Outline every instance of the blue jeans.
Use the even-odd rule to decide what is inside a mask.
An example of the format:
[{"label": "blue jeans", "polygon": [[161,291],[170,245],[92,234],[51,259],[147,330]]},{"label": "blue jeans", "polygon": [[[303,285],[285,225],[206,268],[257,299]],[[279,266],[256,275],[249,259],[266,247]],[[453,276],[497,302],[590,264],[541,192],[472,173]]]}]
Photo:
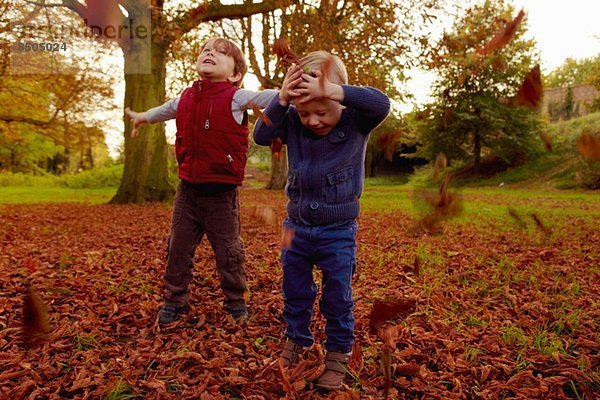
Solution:
[{"label": "blue jeans", "polygon": [[284,310],[283,315],[286,322],[285,335],[295,343],[305,347],[314,344],[314,338],[310,330],[313,306],[317,295],[317,287],[313,279],[313,265],[322,270],[322,296],[319,302],[319,308],[326,320],[326,339],[325,348],[330,351],[350,353],[354,342],[354,322],[353,312],[354,304],[352,296],[351,280],[356,264],[356,242],[357,224],[355,220],[348,220],[324,226],[307,226],[298,221],[287,218],[284,222],[285,228],[294,230],[294,236],[290,247],[282,250],[283,282]]}]

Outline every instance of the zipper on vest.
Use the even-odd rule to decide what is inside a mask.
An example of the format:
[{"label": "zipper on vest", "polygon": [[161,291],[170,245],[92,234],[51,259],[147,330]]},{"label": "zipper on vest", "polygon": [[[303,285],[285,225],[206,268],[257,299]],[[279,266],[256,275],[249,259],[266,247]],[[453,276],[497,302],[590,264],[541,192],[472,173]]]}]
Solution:
[{"label": "zipper on vest", "polygon": [[212,111],[213,100],[211,100],[210,99],[209,104],[208,116],[204,123],[204,129],[207,130],[210,128],[210,118]]}]

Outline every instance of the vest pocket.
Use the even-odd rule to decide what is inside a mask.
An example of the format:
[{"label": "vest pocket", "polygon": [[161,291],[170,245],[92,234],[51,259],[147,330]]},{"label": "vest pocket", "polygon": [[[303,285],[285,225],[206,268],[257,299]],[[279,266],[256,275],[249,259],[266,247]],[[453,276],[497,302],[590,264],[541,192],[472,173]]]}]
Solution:
[{"label": "vest pocket", "polygon": [[219,154],[218,159],[210,163],[210,168],[211,172],[216,174],[223,175],[228,175],[237,176],[243,169],[243,163],[239,154],[233,151],[228,153],[222,152]]},{"label": "vest pocket", "polygon": [[341,170],[327,174],[327,184],[325,191],[326,201],[329,203],[339,203],[351,200],[353,193],[353,167],[350,166]]}]

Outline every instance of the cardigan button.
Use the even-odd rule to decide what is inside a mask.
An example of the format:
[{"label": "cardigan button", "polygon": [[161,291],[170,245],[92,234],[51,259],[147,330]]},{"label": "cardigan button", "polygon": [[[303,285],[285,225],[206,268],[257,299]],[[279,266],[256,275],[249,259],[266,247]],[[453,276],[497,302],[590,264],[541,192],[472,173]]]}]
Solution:
[{"label": "cardigan button", "polygon": [[344,138],[345,137],[345,133],[343,131],[339,131],[341,132],[338,132],[338,136],[341,138]]},{"label": "cardigan button", "polygon": [[310,209],[315,210],[317,210],[319,207],[319,203],[315,201],[312,201],[310,204]]}]

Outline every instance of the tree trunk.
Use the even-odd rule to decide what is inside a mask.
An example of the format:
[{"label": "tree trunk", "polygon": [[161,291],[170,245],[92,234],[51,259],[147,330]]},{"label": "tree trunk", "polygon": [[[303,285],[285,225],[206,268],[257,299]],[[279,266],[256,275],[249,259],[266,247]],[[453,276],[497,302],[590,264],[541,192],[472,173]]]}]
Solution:
[{"label": "tree trunk", "polygon": [[474,135],[474,165],[475,171],[479,171],[481,160],[481,135],[479,132],[475,132]]},{"label": "tree trunk", "polygon": [[287,180],[287,149],[285,145],[281,149],[281,156],[278,160],[272,153],[271,156],[271,175],[269,183],[267,185],[267,189],[274,190],[280,190],[284,188],[286,184]]},{"label": "tree trunk", "polygon": [[[167,163],[168,147],[165,134],[164,124],[160,123],[142,125],[138,136],[133,139],[130,135],[132,127],[129,119],[125,117],[125,131],[124,135],[125,163],[121,183],[116,195],[112,198],[111,203],[142,203],[148,201],[164,201],[172,199],[174,191],[168,180]],[[125,74],[126,85],[124,106],[136,111],[144,111],[163,103],[165,99],[165,75],[166,45],[162,43],[157,43],[153,41],[151,51],[151,74]],[[135,52],[124,51],[125,71],[128,71],[128,63],[140,62]]]}]

